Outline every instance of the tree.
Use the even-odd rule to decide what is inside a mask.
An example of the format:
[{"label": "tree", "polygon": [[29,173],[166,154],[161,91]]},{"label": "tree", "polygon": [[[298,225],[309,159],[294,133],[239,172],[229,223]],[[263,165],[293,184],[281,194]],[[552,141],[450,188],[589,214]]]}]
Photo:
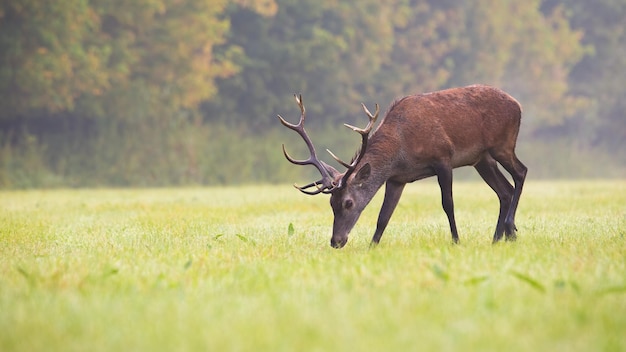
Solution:
[{"label": "tree", "polygon": [[579,117],[587,127],[587,132],[593,135],[592,143],[603,145],[609,148],[614,156],[621,158],[622,164],[626,164],[626,153],[617,151],[623,151],[623,144],[626,139],[626,102],[624,98],[626,94],[626,85],[624,85],[624,74],[626,67],[626,31],[623,24],[623,20],[626,16],[626,3],[621,0],[602,0],[591,2],[579,0],[573,0],[566,2],[571,14],[571,22],[573,27],[584,32],[583,43],[593,48],[574,67],[571,74],[572,88],[577,93],[585,96],[594,102],[587,116],[583,115]]},{"label": "tree", "polygon": [[107,48],[99,47],[89,40],[98,31],[99,21],[98,16],[85,0],[45,1],[30,0],[18,1],[1,0],[0,5],[0,120],[37,111],[59,112],[73,109],[77,98],[83,95],[98,95],[110,88],[105,66],[109,52]]},{"label": "tree", "polygon": [[113,88],[96,101],[90,100],[87,108],[97,107],[95,112],[103,115],[136,119],[146,117],[151,119],[164,118],[182,109],[193,109],[202,101],[209,98],[216,93],[214,78],[230,76],[237,72],[237,68],[227,57],[214,55],[213,47],[222,43],[230,24],[219,17],[226,4],[226,0],[198,1],[152,0],[132,1],[122,0],[94,2],[94,7],[102,21],[101,31],[95,40],[110,52],[108,62],[109,82]]},{"label": "tree", "polygon": [[476,82],[483,82],[501,87],[510,92],[523,103],[525,112],[525,122],[528,129],[533,130],[548,126],[561,125],[587,106],[587,100],[571,91],[569,84],[569,74],[575,64],[582,58],[586,49],[581,44],[582,32],[574,30],[570,27],[563,7],[557,6],[548,14],[541,13],[540,0],[520,2],[488,0],[473,0],[458,8],[461,12],[462,23],[461,32],[453,34],[459,41],[456,49],[449,58],[454,68],[448,85],[461,85]]},{"label": "tree", "polygon": [[393,45],[388,58],[385,59],[380,70],[376,75],[377,93],[384,97],[384,101],[391,101],[395,98],[414,93],[434,91],[446,87],[452,75],[452,62],[448,59],[455,49],[458,42],[457,33],[461,33],[459,11],[454,10],[456,5],[440,1],[416,0],[411,0],[396,4],[393,34]]},{"label": "tree", "polygon": [[[16,2],[3,0],[0,4],[0,96],[1,117],[8,118],[17,114],[28,115],[38,111],[46,113],[70,112],[77,116],[102,116],[126,119],[134,119],[140,116],[163,116],[162,112],[196,108],[198,104],[216,93],[215,78],[234,75],[238,69],[230,59],[235,49],[226,50],[220,55],[214,54],[213,47],[224,42],[230,23],[221,17],[228,0],[179,1],[175,0],[97,0],[89,2],[82,0],[41,1],[29,0]],[[273,1],[261,0],[238,0],[241,5],[268,14],[276,10]]]},{"label": "tree", "polygon": [[[19,150],[28,147],[29,155],[35,155],[33,165],[43,164],[56,175],[69,184],[161,184],[196,179],[197,160],[194,139],[214,135],[211,130],[200,128],[196,106],[216,93],[215,78],[234,75],[239,70],[233,61],[239,49],[224,42],[230,24],[223,16],[224,8],[231,3],[270,16],[276,9],[272,0],[213,0],[191,1],[167,0],[106,0],[12,1],[0,0],[0,132],[1,164],[19,154]],[[16,175],[24,174],[19,162],[10,161]],[[213,47],[223,43],[225,48],[216,54]],[[6,175],[3,169],[0,173],[0,184],[11,184],[1,179]]]},{"label": "tree", "polygon": [[354,1],[280,0],[276,15],[271,18],[265,18],[245,8],[233,7],[227,12],[232,25],[228,44],[243,48],[243,54],[235,60],[242,70],[238,75],[224,79],[218,80],[219,93],[206,104],[205,113],[208,119],[245,123],[257,130],[273,124],[277,113],[285,110],[292,93],[303,93],[310,113],[320,119],[330,121],[362,118],[359,102],[376,99],[373,78],[388,55],[393,43],[393,24],[389,20],[393,15],[395,1]]}]

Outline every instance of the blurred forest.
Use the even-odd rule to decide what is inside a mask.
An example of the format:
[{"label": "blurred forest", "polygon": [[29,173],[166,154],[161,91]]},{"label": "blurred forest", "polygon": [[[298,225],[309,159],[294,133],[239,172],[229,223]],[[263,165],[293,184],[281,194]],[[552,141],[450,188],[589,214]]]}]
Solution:
[{"label": "blurred forest", "polygon": [[0,188],[194,185],[300,181],[312,171],[293,166],[283,159],[281,144],[286,143],[293,156],[304,153],[303,141],[277,122],[277,113],[294,122],[300,115],[292,95],[302,92],[308,115],[307,126],[320,151],[328,147],[347,160],[360,143],[357,135],[340,126],[345,122],[362,126],[367,120],[360,107],[361,101],[370,107],[379,102],[383,111],[396,97],[481,82],[497,86],[512,94],[524,107],[518,153],[529,168],[529,178],[605,178],[626,177],[626,25],[626,0],[540,0],[518,1],[486,0],[125,0],[0,0]]}]

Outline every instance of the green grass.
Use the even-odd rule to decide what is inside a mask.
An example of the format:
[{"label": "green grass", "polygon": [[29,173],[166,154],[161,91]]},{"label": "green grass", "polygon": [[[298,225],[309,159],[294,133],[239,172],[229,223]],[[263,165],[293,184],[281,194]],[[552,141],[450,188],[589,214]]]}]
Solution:
[{"label": "green grass", "polygon": [[382,199],[380,193],[363,214],[344,250],[329,248],[332,215],[326,196],[306,197],[289,186],[138,190],[53,190],[0,192],[0,351],[226,351],[332,351],[479,350],[534,351],[626,351],[626,181],[562,182],[527,182],[517,216],[518,242],[490,245],[497,216],[497,198],[484,183],[455,183],[455,202],[461,245],[452,245],[445,215],[441,209],[438,186],[429,180],[409,185],[377,249],[367,250]]}]

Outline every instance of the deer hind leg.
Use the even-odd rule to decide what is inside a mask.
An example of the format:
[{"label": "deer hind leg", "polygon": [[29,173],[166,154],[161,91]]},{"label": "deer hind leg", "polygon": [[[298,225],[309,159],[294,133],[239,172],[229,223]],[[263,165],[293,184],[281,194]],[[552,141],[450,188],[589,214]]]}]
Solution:
[{"label": "deer hind leg", "polygon": [[509,210],[514,189],[513,187],[506,178],[500,171],[497,166],[497,162],[488,153],[474,166],[475,168],[483,179],[494,191],[497,195],[500,203],[500,209],[497,223],[493,239],[493,243],[498,242],[503,236],[505,230],[504,225],[505,218]]},{"label": "deer hind leg", "polygon": [[514,190],[510,205],[504,222],[506,239],[508,241],[514,241],[516,238],[515,216],[527,172],[527,168],[516,156],[511,147],[511,152],[506,152],[492,153],[493,158],[499,162],[512,176],[514,183]]},{"label": "deer hind leg", "polygon": [[442,204],[444,210],[448,218],[450,226],[453,243],[459,243],[459,239],[455,220],[452,187],[452,168],[449,163],[443,163],[434,166],[434,171],[437,176],[439,185],[441,190]]}]

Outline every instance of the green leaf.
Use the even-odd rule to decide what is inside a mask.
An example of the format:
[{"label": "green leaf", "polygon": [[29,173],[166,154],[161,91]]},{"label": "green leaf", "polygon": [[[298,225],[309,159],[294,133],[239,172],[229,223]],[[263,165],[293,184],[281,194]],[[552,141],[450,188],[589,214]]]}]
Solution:
[{"label": "green leaf", "polygon": [[293,236],[295,231],[294,228],[293,223],[289,223],[288,230],[288,236]]},{"label": "green leaf", "polygon": [[250,244],[256,245],[256,242],[254,240],[250,239],[245,236],[240,234],[236,234],[237,237],[242,241],[248,243],[252,243]]}]

